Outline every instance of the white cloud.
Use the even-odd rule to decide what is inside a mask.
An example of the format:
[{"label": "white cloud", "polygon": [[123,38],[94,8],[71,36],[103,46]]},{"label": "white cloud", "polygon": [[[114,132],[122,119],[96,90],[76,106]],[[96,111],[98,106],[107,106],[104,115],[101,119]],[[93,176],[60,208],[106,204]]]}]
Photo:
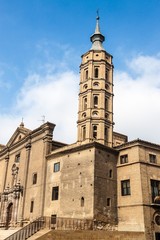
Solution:
[{"label": "white cloud", "polygon": [[76,128],[77,110],[78,112],[77,104],[78,92],[77,88],[78,86],[79,76],[70,71],[66,72],[60,73],[53,75],[48,75],[41,77],[40,75],[34,74],[28,77],[19,95],[17,103],[16,110],[21,112],[24,118],[24,122],[28,122],[30,126],[35,127],[39,124],[37,120],[40,120],[42,115],[44,115],[46,121],[50,121],[56,124],[54,139],[56,140],[68,142],[76,141]]},{"label": "white cloud", "polygon": [[130,139],[140,138],[149,141],[160,143],[160,130],[159,126],[160,118],[160,110],[159,106],[160,100],[160,56],[141,56],[134,57],[131,61],[128,61],[128,68],[127,72],[119,71],[115,71],[114,80],[115,85],[114,90],[115,95],[114,104],[114,110],[115,130],[120,131],[125,134],[129,136],[129,140]]},{"label": "white cloud", "polygon": [[1,133],[1,141],[3,138],[3,143],[6,143],[13,132],[18,126],[16,125],[20,123],[23,116],[25,127],[33,129],[37,127],[42,124],[42,115],[46,116],[44,120],[52,122],[56,124],[54,139],[59,141],[70,142],[76,141],[76,127],[77,113],[78,109],[77,106],[78,92],[77,88],[78,86],[79,76],[70,71],[62,73],[56,74],[43,77],[37,74],[30,75],[26,80],[24,85],[21,90],[17,98],[13,112],[14,112],[14,116],[10,114],[1,116],[1,121],[0,132],[4,133],[3,129],[7,129],[7,131],[3,137]]},{"label": "white cloud", "polygon": [[[56,127],[54,133],[54,140],[70,143],[76,141],[76,135],[77,131],[76,126],[78,107],[78,96],[79,78],[79,74],[75,74],[72,70],[69,69],[67,58],[72,58],[74,62],[74,57],[71,55],[73,51],[69,51],[69,46],[63,54],[61,52],[63,48],[60,51],[61,57],[56,60],[49,57],[43,61],[42,59],[33,61],[33,64],[30,69],[31,69],[25,80],[24,78],[23,84],[19,90],[15,101],[11,103],[12,108],[8,109],[8,113],[0,115],[1,122],[0,127],[0,144],[6,144],[16,129],[20,124],[23,117],[24,121],[25,127],[32,129],[39,127],[42,123],[42,116],[45,115],[45,121],[49,121],[55,123]],[[39,63],[36,69],[35,63]],[[47,52],[49,47],[47,46]],[[58,54],[58,49],[56,49],[56,50]]]},{"label": "white cloud", "polygon": [[[25,127],[32,129],[37,128],[41,123],[42,115],[45,115],[45,120],[56,124],[54,135],[54,139],[60,141],[70,143],[76,141],[77,130],[76,126],[78,107],[79,74],[72,71],[65,67],[64,70],[55,71],[54,65],[49,62],[42,65],[43,73],[40,71],[32,71],[24,81],[24,83],[19,92],[14,104],[14,109],[12,109],[6,114],[0,116],[1,120],[0,131],[0,142],[5,144],[9,139],[21,121],[22,117],[24,118]],[[128,135],[130,140],[137,138],[140,138],[149,141],[160,143],[160,127],[159,129],[160,115],[159,105],[160,99],[160,56],[146,56],[140,55],[127,62],[127,70],[115,70],[114,77],[114,111],[115,131],[117,131]]]}]

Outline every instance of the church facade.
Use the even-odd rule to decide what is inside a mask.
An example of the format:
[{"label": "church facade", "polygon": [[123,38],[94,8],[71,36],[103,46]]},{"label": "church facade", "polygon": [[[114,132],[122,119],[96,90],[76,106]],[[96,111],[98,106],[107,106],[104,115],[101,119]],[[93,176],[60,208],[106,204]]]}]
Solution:
[{"label": "church facade", "polygon": [[11,137],[6,146],[0,145],[0,166],[1,170],[0,179],[0,226],[7,228],[14,226],[22,226],[31,221],[42,216],[46,218],[53,228],[60,229],[78,229],[87,228],[92,229],[96,227],[100,229],[119,231],[144,232],[146,240],[155,240],[160,239],[160,145],[138,139],[128,142],[127,136],[113,131],[113,69],[112,56],[104,50],[103,43],[105,38],[101,33],[99,25],[99,17],[97,17],[95,31],[91,38],[92,46],[90,50],[82,55],[82,61],[80,67],[80,78],[79,105],[77,127],[77,142],[70,145],[65,144],[54,140],[54,132],[55,124],[47,122],[32,131],[24,127],[22,122]]}]

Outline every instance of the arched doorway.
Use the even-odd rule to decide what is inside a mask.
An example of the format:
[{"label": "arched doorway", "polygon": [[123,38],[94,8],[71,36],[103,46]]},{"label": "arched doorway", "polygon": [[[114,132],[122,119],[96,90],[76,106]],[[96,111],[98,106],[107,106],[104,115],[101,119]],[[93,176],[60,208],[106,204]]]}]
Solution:
[{"label": "arched doorway", "polygon": [[7,230],[9,226],[12,218],[12,217],[13,203],[10,203],[7,208],[6,222],[6,228]]}]

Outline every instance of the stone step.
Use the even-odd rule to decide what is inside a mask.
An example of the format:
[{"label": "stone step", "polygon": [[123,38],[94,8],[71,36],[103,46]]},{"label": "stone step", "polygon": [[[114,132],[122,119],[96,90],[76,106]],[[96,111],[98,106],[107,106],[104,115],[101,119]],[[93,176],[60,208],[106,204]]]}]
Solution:
[{"label": "stone step", "polygon": [[42,229],[40,230],[36,233],[27,239],[30,240],[35,240],[41,237],[51,231],[50,229]]}]

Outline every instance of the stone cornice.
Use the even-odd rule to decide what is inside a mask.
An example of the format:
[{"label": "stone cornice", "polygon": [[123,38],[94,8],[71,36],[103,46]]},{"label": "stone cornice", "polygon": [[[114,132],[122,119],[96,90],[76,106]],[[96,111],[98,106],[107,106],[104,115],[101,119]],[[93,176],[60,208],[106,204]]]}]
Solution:
[{"label": "stone cornice", "polygon": [[159,150],[160,150],[160,145],[146,141],[139,139],[135,139],[137,140],[130,141],[115,147],[114,148],[114,149],[119,150],[120,150],[128,148],[135,146],[140,146],[144,147],[153,148]]},{"label": "stone cornice", "polygon": [[49,160],[62,155],[67,154],[73,153],[79,151],[85,150],[91,148],[95,148],[107,151],[108,152],[118,155],[118,151],[114,149],[99,143],[94,141],[94,142],[89,143],[85,144],[77,143],[60,148],[57,150],[52,151],[51,154],[50,154],[46,156],[47,160]]}]

